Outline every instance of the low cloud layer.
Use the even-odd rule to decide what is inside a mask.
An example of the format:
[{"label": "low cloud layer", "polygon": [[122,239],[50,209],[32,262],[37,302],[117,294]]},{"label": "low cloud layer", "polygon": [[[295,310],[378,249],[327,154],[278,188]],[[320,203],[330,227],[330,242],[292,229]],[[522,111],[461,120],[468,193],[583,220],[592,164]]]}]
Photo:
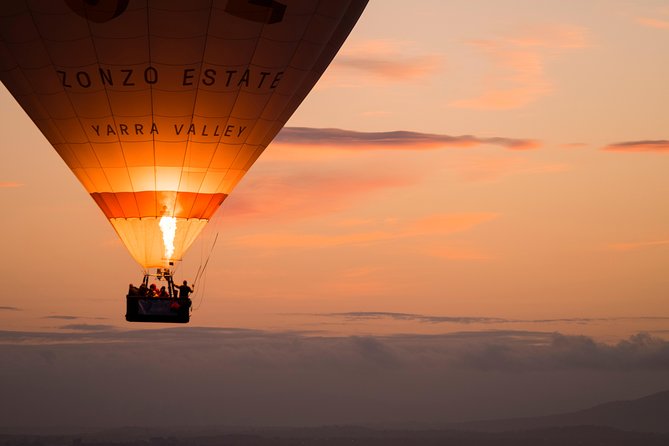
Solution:
[{"label": "low cloud layer", "polygon": [[[65,324],[60,332],[24,332],[0,331],[0,346],[5,353],[32,350],[36,347],[45,348],[55,354],[64,346],[77,346],[75,350],[116,350],[115,355],[147,349],[153,355],[171,357],[170,348],[163,350],[168,345],[182,352],[188,351],[193,360],[222,361],[218,366],[253,367],[259,364],[275,367],[317,368],[340,360],[339,366],[355,368],[363,364],[381,364],[376,358],[383,357],[383,363],[391,363],[398,367],[424,367],[426,363],[466,369],[478,369],[482,362],[480,357],[492,348],[497,352],[496,359],[489,357],[484,368],[499,370],[514,369],[539,370],[576,368],[657,369],[669,369],[669,342],[645,333],[640,333],[615,344],[600,343],[587,336],[570,336],[557,333],[509,330],[459,332],[436,335],[402,334],[396,335],[329,337],[320,336],[317,332],[274,332],[262,330],[203,328],[121,331],[110,325]],[[348,317],[390,317],[422,319],[426,322],[483,323],[497,323],[510,320],[486,317],[432,317],[400,313],[353,313],[333,314]],[[88,333],[72,333],[68,330],[81,330]],[[174,366],[186,365],[177,360]],[[554,319],[560,321],[577,319]]]}]

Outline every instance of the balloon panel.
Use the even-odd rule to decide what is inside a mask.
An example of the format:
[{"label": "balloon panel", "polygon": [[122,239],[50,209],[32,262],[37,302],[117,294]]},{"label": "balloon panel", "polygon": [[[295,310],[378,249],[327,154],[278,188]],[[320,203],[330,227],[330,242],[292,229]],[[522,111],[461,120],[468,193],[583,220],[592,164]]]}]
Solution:
[{"label": "balloon panel", "polygon": [[135,259],[145,267],[164,266],[170,261],[179,259],[206,223],[309,92],[336,53],[363,10],[367,0],[338,1],[288,0],[169,1],[87,0],[29,0],[5,2],[0,6],[0,74],[2,81],[48,139],[105,214]]}]

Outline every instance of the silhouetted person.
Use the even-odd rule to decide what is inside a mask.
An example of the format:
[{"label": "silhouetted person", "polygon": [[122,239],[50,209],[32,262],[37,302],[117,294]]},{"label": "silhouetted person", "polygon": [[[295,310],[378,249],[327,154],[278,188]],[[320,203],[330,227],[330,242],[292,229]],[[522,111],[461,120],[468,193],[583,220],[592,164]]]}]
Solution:
[{"label": "silhouetted person", "polygon": [[139,296],[143,297],[147,297],[148,293],[148,289],[145,283],[142,283],[138,289],[138,292]]},{"label": "silhouetted person", "polygon": [[170,297],[168,292],[167,291],[165,286],[162,286],[160,289],[160,291],[158,297],[163,298],[168,298]]},{"label": "silhouetted person", "polygon": [[193,288],[189,287],[186,280],[184,280],[182,285],[178,287],[179,291],[179,298],[181,299],[185,299],[189,297],[189,294],[193,292]]},{"label": "silhouetted person", "polygon": [[156,285],[155,284],[151,284],[149,288],[149,297],[154,297],[154,298],[159,296],[159,293]]},{"label": "silhouetted person", "polygon": [[131,296],[138,296],[139,294],[139,289],[136,287],[131,283],[129,285],[128,295]]}]

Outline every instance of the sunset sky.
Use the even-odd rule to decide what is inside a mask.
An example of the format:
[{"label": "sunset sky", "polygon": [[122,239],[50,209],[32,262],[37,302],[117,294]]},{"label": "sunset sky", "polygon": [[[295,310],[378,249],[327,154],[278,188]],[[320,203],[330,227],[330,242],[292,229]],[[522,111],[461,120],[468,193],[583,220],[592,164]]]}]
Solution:
[{"label": "sunset sky", "polygon": [[[167,354],[153,343],[193,348],[175,367],[210,383],[224,375],[230,396],[245,401],[240,410],[222,409],[221,416],[238,423],[312,423],[405,420],[409,413],[426,421],[501,416],[510,400],[515,415],[573,409],[611,399],[634,397],[669,388],[669,121],[669,7],[665,1],[440,0],[416,2],[373,0],[325,75],[222,207],[176,271],[177,279],[193,279],[214,245],[204,278],[197,282],[191,323],[186,329],[124,322],[127,283],[141,281],[141,273],[98,208],[4,87],[0,90],[2,288],[0,299],[1,360],[13,366],[0,372],[0,382],[32,369],[15,387],[18,409],[3,406],[0,415],[10,423],[25,424],[37,397],[20,392],[49,377],[84,376],[82,369],[108,370],[113,357],[119,373],[137,370],[149,377]],[[333,402],[327,410],[312,412],[306,397],[287,414],[278,409],[286,392]],[[107,389],[78,396],[81,408],[104,399],[111,414],[122,402]],[[337,399],[337,388],[353,393],[368,385],[355,412],[345,412]],[[383,412],[388,388],[405,411]],[[53,405],[36,412],[39,423],[49,419],[61,406]],[[497,399],[484,411],[475,402],[487,393]],[[268,369],[277,367],[276,388],[263,378]],[[189,410],[215,405],[202,396]],[[57,398],[68,386],[41,389]],[[84,364],[91,345],[104,345]],[[254,401],[267,403],[254,419]],[[248,389],[256,391],[253,401],[243,399]],[[54,423],[72,423],[59,413]],[[112,347],[121,343],[137,354]],[[451,398],[461,410],[443,403]],[[154,407],[148,401],[137,412]],[[351,377],[365,375],[365,384]]]}]

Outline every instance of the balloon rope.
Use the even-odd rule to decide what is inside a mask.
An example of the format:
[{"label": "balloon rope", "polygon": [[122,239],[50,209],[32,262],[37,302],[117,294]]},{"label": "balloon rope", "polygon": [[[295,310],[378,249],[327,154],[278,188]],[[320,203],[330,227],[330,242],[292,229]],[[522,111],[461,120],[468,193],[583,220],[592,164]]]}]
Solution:
[{"label": "balloon rope", "polygon": [[[207,272],[207,266],[211,257],[211,255],[214,251],[214,246],[216,246],[216,242],[218,239],[218,231],[214,239],[214,243],[211,244],[211,248],[207,257],[207,259],[204,263],[204,268],[200,263],[200,269],[199,267],[198,272],[195,276],[195,280],[193,280],[193,287],[195,287],[195,283],[199,280],[201,276]],[[191,312],[200,309],[204,300],[205,290],[207,283],[207,278],[205,277],[204,285],[202,287],[202,292],[200,295],[200,302],[196,308],[191,308]]]},{"label": "balloon rope", "polygon": [[194,286],[200,274],[200,272],[202,268],[202,261],[201,259],[197,272],[195,276],[195,280],[193,282],[193,286]]},{"label": "balloon rope", "polygon": [[195,283],[199,280],[200,276],[204,273],[206,269],[216,243],[218,238],[219,233],[217,233],[207,258],[204,265],[201,269],[199,269],[195,279],[193,282],[194,287]]},{"label": "balloon rope", "polygon": [[[203,267],[201,264],[200,267],[193,282],[193,288],[195,285],[199,280],[202,275],[205,274],[208,263],[218,238],[219,233],[217,232],[213,243],[207,258]],[[201,306],[203,302],[205,293],[206,283],[206,277],[205,280],[205,284],[202,288],[202,291],[200,295],[200,302],[196,308],[191,308],[191,312],[192,311],[198,310]]]},{"label": "balloon rope", "polygon": [[205,272],[204,283],[199,291],[200,300],[197,306],[198,307],[191,307],[191,313],[194,311],[199,310],[199,309],[202,305],[204,298],[206,294],[206,274]]}]

